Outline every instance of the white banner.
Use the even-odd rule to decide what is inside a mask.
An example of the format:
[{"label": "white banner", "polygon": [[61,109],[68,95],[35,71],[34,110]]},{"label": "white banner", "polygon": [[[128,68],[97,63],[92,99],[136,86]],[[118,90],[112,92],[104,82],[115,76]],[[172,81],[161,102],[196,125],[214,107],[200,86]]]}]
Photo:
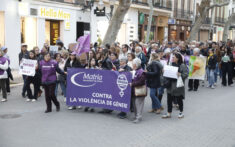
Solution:
[{"label": "white banner", "polygon": [[35,71],[37,63],[37,60],[23,59],[22,60],[21,64],[20,62],[19,74],[25,75],[28,76],[33,76],[35,75]]},{"label": "white banner", "polygon": [[167,65],[165,65],[164,68],[164,72],[163,76],[165,77],[177,79],[179,77],[177,75],[178,71],[178,67],[171,66]]}]

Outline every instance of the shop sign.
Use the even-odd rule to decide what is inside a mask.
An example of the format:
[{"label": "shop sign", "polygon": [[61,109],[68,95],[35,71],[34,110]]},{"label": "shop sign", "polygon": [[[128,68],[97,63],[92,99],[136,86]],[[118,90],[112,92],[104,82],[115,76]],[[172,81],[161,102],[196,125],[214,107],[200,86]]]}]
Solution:
[{"label": "shop sign", "polygon": [[157,23],[158,27],[167,27],[168,25],[168,18],[166,17],[158,16],[157,19]]},{"label": "shop sign", "polygon": [[66,30],[70,30],[70,22],[71,14],[61,9],[56,9],[52,8],[40,7],[39,12],[39,17],[47,18],[52,19],[60,19],[65,20],[64,23],[64,29]]},{"label": "shop sign", "polygon": [[175,19],[168,19],[168,24],[175,24],[176,23]]},{"label": "shop sign", "polygon": [[64,11],[60,9],[56,9],[50,8],[41,7],[40,9],[39,16],[42,17],[56,19],[64,19],[69,20],[71,16],[70,13],[64,12]]},{"label": "shop sign", "polygon": [[65,30],[70,30],[70,21],[65,21],[64,27],[65,25]]}]

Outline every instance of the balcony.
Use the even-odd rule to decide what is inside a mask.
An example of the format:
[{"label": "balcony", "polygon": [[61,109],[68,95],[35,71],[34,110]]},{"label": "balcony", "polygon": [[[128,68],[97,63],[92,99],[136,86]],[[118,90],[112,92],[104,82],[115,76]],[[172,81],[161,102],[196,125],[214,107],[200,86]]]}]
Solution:
[{"label": "balcony", "polygon": [[174,12],[174,17],[180,19],[192,20],[193,16],[193,12],[192,11],[188,11],[183,9],[175,9]]},{"label": "balcony", "polygon": [[[163,9],[171,11],[172,9],[172,1],[168,0],[166,1],[168,2],[163,3],[158,0],[159,1],[153,1],[153,6],[154,8]],[[135,4],[146,6],[148,6],[148,4],[146,0],[144,1],[145,0],[140,1],[142,0],[133,0],[132,3]]]},{"label": "balcony", "polygon": [[225,23],[226,20],[224,19],[226,18],[216,17],[215,18],[215,23]]},{"label": "balcony", "polygon": [[57,2],[69,4],[80,5],[84,5],[85,3],[85,1],[83,0],[44,0],[47,1]]}]

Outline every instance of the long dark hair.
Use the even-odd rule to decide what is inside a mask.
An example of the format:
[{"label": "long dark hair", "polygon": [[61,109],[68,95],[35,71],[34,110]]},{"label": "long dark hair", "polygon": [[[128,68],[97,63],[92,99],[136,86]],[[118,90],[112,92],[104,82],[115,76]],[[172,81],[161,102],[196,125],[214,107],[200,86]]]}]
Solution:
[{"label": "long dark hair", "polygon": [[176,64],[181,65],[183,63],[183,59],[181,54],[179,53],[174,53],[173,55],[178,59],[178,63]]}]

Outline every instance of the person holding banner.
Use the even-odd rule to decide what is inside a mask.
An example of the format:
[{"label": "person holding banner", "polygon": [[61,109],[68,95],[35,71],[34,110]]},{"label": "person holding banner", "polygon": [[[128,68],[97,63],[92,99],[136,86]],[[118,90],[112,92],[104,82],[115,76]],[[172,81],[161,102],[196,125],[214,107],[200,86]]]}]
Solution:
[{"label": "person holding banner", "polygon": [[60,104],[57,99],[55,95],[56,79],[56,72],[60,73],[58,74],[66,75],[67,73],[60,70],[56,61],[51,59],[50,53],[46,53],[44,57],[44,60],[40,61],[40,70],[42,74],[42,84],[44,88],[45,92],[45,98],[47,106],[47,108],[45,112],[46,113],[52,112],[52,102],[55,104],[57,113],[59,110],[60,112]]},{"label": "person holding banner", "polygon": [[[70,53],[70,55],[68,59],[65,64],[64,71],[67,72],[68,68],[82,68],[82,66],[80,62],[76,57],[76,53],[75,52],[71,52],[73,53]],[[74,106],[69,106],[68,109],[71,110],[76,109],[76,107]]]},{"label": "person holding banner", "polygon": [[140,123],[138,122],[142,121],[142,116],[144,105],[144,101],[146,96],[137,96],[135,92],[135,88],[143,86],[147,85],[146,84],[145,82],[146,78],[144,71],[142,68],[141,64],[141,60],[139,58],[135,58],[133,61],[133,70],[135,70],[135,74],[131,84],[130,84],[132,88],[132,98],[134,102],[134,109],[135,117],[133,121],[133,123]]},{"label": "person holding banner", "polygon": [[[120,64],[118,71],[121,72],[128,72],[132,71],[132,68],[127,65],[127,61],[128,61],[126,57],[125,56],[121,56],[123,57],[119,58],[119,62]],[[124,112],[120,112],[118,115],[118,117],[122,119],[126,118],[126,115],[128,115]],[[132,104],[131,105],[132,107]]]},{"label": "person holding banner", "polygon": [[147,85],[150,89],[150,95],[152,102],[152,109],[148,112],[153,113],[160,114],[163,109],[161,103],[156,95],[158,89],[161,85],[160,79],[161,71],[163,67],[158,64],[162,64],[159,61],[159,57],[157,53],[152,53],[150,59],[151,59],[150,63],[147,67],[146,78],[147,76]]},{"label": "person holding banner", "polygon": [[[41,82],[40,83],[41,77],[41,75],[39,70],[37,66],[39,65],[37,63],[35,74],[34,76],[27,76],[26,79],[26,90],[28,95],[28,99],[25,101],[30,102],[30,101],[35,102],[37,100],[38,94],[40,90],[40,86]],[[36,57],[36,55],[34,51],[33,50],[29,52],[29,59],[32,60],[37,60]],[[34,86],[34,94],[32,94],[32,90],[31,90],[30,86],[31,82]]]},{"label": "person holding banner", "polygon": [[6,84],[6,80],[8,77],[7,72],[8,66],[9,68],[9,63],[7,59],[7,58],[4,57],[4,53],[1,49],[0,52],[0,87],[2,91],[3,100],[2,98],[1,102],[6,102],[7,100],[7,95]]},{"label": "person holding banner", "polygon": [[[189,87],[188,91],[193,91],[191,90],[197,91],[198,89],[199,84],[199,80],[197,79],[189,79],[188,83],[188,87]],[[200,54],[200,49],[198,48],[194,48],[193,51],[193,55],[195,56],[199,56]]]},{"label": "person holding banner", "polygon": [[[168,113],[162,116],[162,118],[171,118],[172,108],[172,104],[175,97],[177,101],[177,102],[179,106],[180,114],[179,112],[178,118],[182,118],[184,117],[183,110],[183,99],[185,99],[185,87],[177,87],[177,79],[171,79],[170,85],[167,89],[167,101]],[[188,76],[188,72],[187,67],[183,62],[183,61],[182,57],[180,53],[174,53],[172,57],[172,66],[178,67],[178,72],[177,76],[182,78],[183,82],[185,81],[185,80]]]}]

